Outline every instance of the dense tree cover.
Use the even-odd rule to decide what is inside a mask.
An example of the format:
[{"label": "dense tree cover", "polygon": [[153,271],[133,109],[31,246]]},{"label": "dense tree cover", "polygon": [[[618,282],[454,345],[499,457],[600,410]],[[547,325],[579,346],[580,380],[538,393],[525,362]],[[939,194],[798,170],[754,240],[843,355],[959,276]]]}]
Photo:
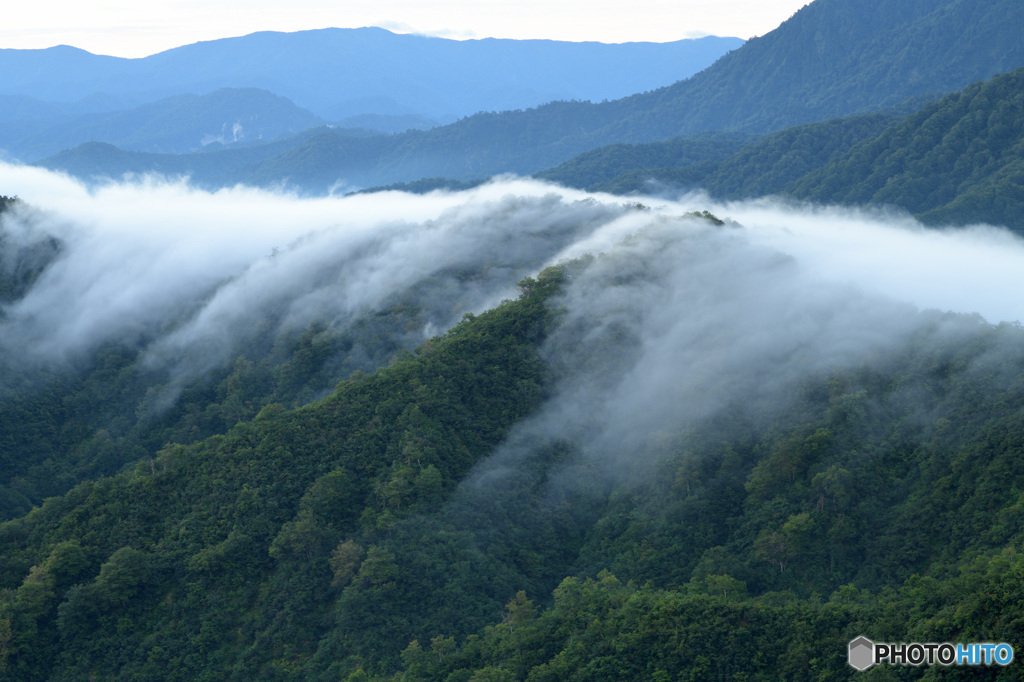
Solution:
[{"label": "dense tree cover", "polygon": [[[0,303],[12,301],[23,295],[45,268],[60,251],[60,243],[52,237],[40,240],[24,245],[14,245],[8,235],[0,232],[0,253],[6,257],[0,258]],[[0,195],[0,216],[19,204],[18,198]]]},{"label": "dense tree cover", "polygon": [[646,144],[615,144],[589,151],[548,170],[537,173],[535,177],[567,186],[594,191],[618,191],[624,193],[618,186],[624,176],[638,169],[652,169],[673,166],[689,166],[711,161],[721,161],[732,156],[751,143],[755,136],[742,133],[704,133],[685,138]]},{"label": "dense tree cover", "polygon": [[786,191],[793,196],[824,202],[856,204],[874,203],[896,205],[920,216],[925,222],[961,224],[983,220],[1024,230],[1021,168],[1024,161],[1024,69],[1018,69],[939,100],[904,121],[889,128],[876,138],[864,141],[833,162],[793,183]]},{"label": "dense tree cover", "polygon": [[[415,639],[403,652],[404,669],[399,673],[372,679],[415,680],[709,680],[850,679],[853,672],[846,662],[846,643],[866,632],[877,633],[874,641],[909,641],[1020,642],[1021,590],[1024,567],[1018,547],[970,561],[958,575],[942,581],[916,576],[898,588],[876,594],[847,585],[826,597],[802,600],[790,592],[775,592],[753,598],[746,596],[744,583],[727,575],[709,575],[672,590],[623,581],[606,570],[594,578],[567,577],[553,592],[554,604],[542,612],[521,592],[507,603],[502,619],[455,647],[439,636],[424,644]],[[1016,669],[952,669],[879,667],[861,674],[868,680],[927,679],[1017,679]]]},{"label": "dense tree cover", "polygon": [[367,188],[353,193],[357,194],[390,191],[397,191],[415,194],[424,194],[438,190],[457,191],[469,190],[479,185],[483,182],[462,182],[439,177],[437,178],[428,178],[406,183],[397,183],[389,185]]},{"label": "dense tree cover", "polygon": [[[22,363],[18,345],[25,343],[5,327],[2,342],[14,346],[0,355],[0,521],[20,515],[50,496],[61,495],[80,481],[113,474],[126,464],[148,457],[169,443],[189,444],[226,431],[240,421],[249,421],[271,402],[292,408],[328,394],[339,381],[358,371],[372,371],[423,341],[422,330],[439,316],[449,318],[451,303],[438,303],[451,278],[463,280],[481,275],[481,270],[461,271],[440,270],[414,283],[409,290],[389,296],[378,305],[329,324],[315,319],[303,329],[282,324],[283,310],[264,308],[254,329],[239,334],[225,364],[182,378],[173,364],[146,362],[152,343],[168,330],[153,331],[133,343],[111,341],[77,358],[42,364]],[[0,229],[0,325],[8,304],[15,304],[66,247],[49,234],[21,240]]]},{"label": "dense tree cover", "polygon": [[[695,432],[665,435],[653,474],[640,484],[619,486],[609,497],[580,550],[574,572],[548,594],[520,594],[509,600],[501,620],[442,655],[419,640],[403,651],[404,671],[393,679],[845,679],[847,641],[870,632],[879,641],[1024,641],[1020,510],[1024,337],[1017,326],[991,327],[970,319],[937,319],[893,356],[809,382],[783,420],[759,430],[729,414]],[[934,678],[940,670],[875,669],[872,679]],[[1014,679],[1016,671],[991,670],[987,679]],[[946,340],[936,346],[932,334],[939,329]]]},{"label": "dense tree cover", "polygon": [[397,309],[379,318],[369,320],[347,333],[330,332],[321,324],[315,324],[300,333],[283,335],[269,348],[251,346],[230,365],[191,381],[178,394],[167,387],[171,380],[167,372],[146,370],[140,349],[109,344],[96,351],[85,366],[43,372],[25,373],[6,365],[0,410],[0,519],[20,515],[49,496],[62,494],[79,481],[109,475],[170,443],[188,444],[225,431],[238,422],[251,419],[268,403],[296,406],[326,392],[339,378],[357,370],[371,370],[402,349],[394,330],[415,319],[415,311]]},{"label": "dense tree cover", "polygon": [[1019,501],[1022,338],[1017,327],[990,328],[968,320],[953,320],[955,340],[938,349],[923,334],[894,357],[807,385],[800,405],[766,432],[727,418],[699,433],[668,437],[656,474],[640,486],[623,486],[613,494],[581,551],[576,573],[553,591],[554,606],[532,622],[513,627],[515,603],[501,622],[444,659],[417,655],[407,662],[407,672],[423,679],[470,679],[470,671],[518,679],[702,679],[746,675],[753,679],[845,678],[845,642],[871,631],[894,641],[1020,641],[1020,527],[1016,520]]},{"label": "dense tree cover", "polygon": [[[789,128],[754,140],[747,136],[735,135],[724,140],[717,136],[706,136],[638,145],[614,145],[589,152],[535,176],[570,186],[619,194],[656,191],[666,186],[675,189],[705,189],[712,197],[734,199],[778,193],[790,183],[849,150],[854,144],[878,134],[898,118],[893,114],[867,114]],[[693,153],[694,148],[704,153]]]},{"label": "dense tree cover", "polygon": [[[572,186],[621,194],[701,189],[718,199],[740,199],[776,194],[825,203],[896,206],[933,225],[987,222],[1024,231],[1024,206],[1021,202],[1024,167],[1024,69],[1017,69],[938,100],[905,117],[869,114],[790,128],[764,137],[721,160],[707,159],[696,161],[681,153],[670,166],[643,165],[649,158],[669,157],[685,140],[637,146],[619,145],[595,150],[538,175]],[[609,180],[609,169],[622,173]]]},{"label": "dense tree cover", "polygon": [[[815,0],[767,35],[752,39],[695,76],[663,88],[600,104],[567,100],[525,110],[477,114],[434,129],[357,141],[327,133],[216,179],[225,185],[241,181],[275,186],[286,180],[310,191],[322,192],[338,185],[373,186],[441,176],[466,182],[501,173],[533,174],[587,151],[614,143],[642,143],[684,137],[708,130],[766,133],[793,126],[897,106],[908,98],[934,97],[1024,65],[1024,47],[1017,38],[1024,29],[1024,9],[1017,0],[917,0],[895,3],[884,0]],[[124,172],[116,160],[98,158],[93,167],[63,154],[40,163],[47,167],[117,177]],[[185,157],[181,163],[202,166],[205,160]],[[82,150],[86,157],[99,150]]]},{"label": "dense tree cover", "polygon": [[[403,537],[405,548],[415,547],[418,538],[396,528],[403,520],[437,505],[474,463],[541,400],[544,369],[535,352],[549,313],[542,303],[559,279],[558,270],[524,282],[524,297],[464,323],[374,375],[356,375],[325,400],[291,412],[277,404],[267,405],[254,420],[191,446],[173,445],[117,476],[83,484],[1,529],[0,663],[8,679],[78,679],[95,674],[144,679],[222,679],[231,671],[240,678],[290,676],[314,660],[327,669],[349,664],[317,649],[341,646],[372,661],[386,656],[410,626],[419,633],[437,605],[418,600],[396,584],[411,556],[397,557],[389,543]],[[470,589],[464,598],[477,602],[475,628],[487,622],[486,596]],[[472,549],[455,533],[451,538],[451,568]],[[451,575],[474,587],[481,579],[468,561]]]},{"label": "dense tree cover", "polygon": [[637,112],[620,127],[623,132],[642,120],[662,131],[661,138],[697,130],[726,128],[765,131],[862,112],[875,111],[899,104],[904,99],[958,90],[975,81],[1024,65],[1024,55],[1011,27],[1024,20],[1024,8],[1011,0],[988,0],[965,2],[958,0],[910,0],[906,2],[818,0],[807,5],[772,32],[750,41],[693,78],[650,94],[649,111]]},{"label": "dense tree cover", "polygon": [[[805,378],[793,399],[751,410],[740,404],[692,426],[665,423],[632,458],[644,464],[632,475],[610,479],[592,468],[575,466],[572,484],[551,487],[562,467],[586,455],[575,442],[549,442],[532,449],[498,487],[478,487],[465,477],[548,393],[552,375],[539,356],[540,344],[562,313],[551,297],[584,261],[551,269],[521,283],[522,297],[463,323],[372,375],[356,375],[323,400],[292,411],[274,403],[221,436],[165,448],[113,477],[87,482],[0,527],[0,663],[10,679],[431,679],[835,679],[847,676],[845,643],[858,634],[894,641],[1006,641],[1024,647],[1020,509],[1024,432],[1024,331],[1014,325],[991,326],[974,317],[927,313],[907,342],[865,358],[863,364]],[[939,671],[882,668],[868,674],[879,680],[929,676]]]}]

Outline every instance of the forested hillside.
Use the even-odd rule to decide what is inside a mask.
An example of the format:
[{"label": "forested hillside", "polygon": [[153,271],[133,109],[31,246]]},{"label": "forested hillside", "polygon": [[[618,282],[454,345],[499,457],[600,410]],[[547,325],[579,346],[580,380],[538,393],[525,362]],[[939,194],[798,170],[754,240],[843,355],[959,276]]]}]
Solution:
[{"label": "forested hillside", "polygon": [[709,167],[702,162],[720,162],[753,145],[758,136],[744,133],[719,133],[698,134],[694,136],[666,141],[642,144],[614,144],[584,153],[551,169],[537,173],[535,177],[567,186],[594,191],[615,191],[619,183],[628,183],[630,174],[639,169],[641,173],[652,173],[652,169],[693,166],[700,168]]},{"label": "forested hillside", "polygon": [[[622,194],[669,190],[681,191],[703,189],[716,198],[739,199],[779,193],[789,184],[846,152],[855,144],[878,134],[899,118],[889,114],[867,114],[789,128],[760,138],[739,135],[723,140],[702,136],[638,145],[613,145],[588,152],[554,168],[535,174],[538,178],[591,191],[603,191]],[[703,158],[686,152],[696,145],[709,151]]]},{"label": "forested hillside", "polygon": [[[167,225],[161,215],[192,199],[175,194],[170,197],[146,196],[145,203],[169,202],[161,212],[127,215],[127,233],[89,244],[89,225],[66,228],[81,216],[58,220],[20,200],[4,199],[0,236],[0,520],[22,514],[48,497],[63,494],[78,482],[116,473],[123,465],[151,456],[168,442],[190,444],[224,432],[241,420],[248,421],[269,403],[294,407],[331,392],[337,382],[358,371],[370,372],[417,346],[428,336],[457,322],[463,313],[490,304],[580,230],[590,230],[630,210],[619,206],[594,206],[581,211],[556,199],[540,201],[546,214],[519,226],[520,212],[532,205],[519,203],[487,220],[499,241],[511,238],[502,231],[513,230],[520,245],[492,255],[486,233],[474,228],[479,210],[493,210],[483,198],[479,209],[455,209],[428,224],[374,225],[362,232],[351,216],[340,225],[333,213],[311,234],[306,223],[254,217],[239,224],[248,247],[229,239],[207,248],[219,254],[215,262],[232,263],[247,249],[253,261],[243,269],[211,264],[196,268],[191,254],[206,235],[215,240],[226,229],[218,207],[207,217],[201,207]],[[293,206],[286,198],[263,198],[271,203],[255,213],[273,214],[276,204],[294,221]],[[382,274],[387,257],[404,263],[400,273]],[[430,256],[434,240],[444,238],[445,254]],[[152,234],[163,232],[171,238],[154,249]],[[116,208],[108,205],[95,220],[103,223]],[[276,233],[265,250],[259,245],[264,235]],[[384,245],[378,241],[386,233],[395,238]],[[118,196],[115,205],[138,201]]]},{"label": "forested hillside", "polygon": [[[1004,641],[1023,647],[1021,486],[1024,437],[1024,335],[1017,324],[990,325],[976,316],[922,312],[839,285],[812,285],[793,259],[748,242],[741,228],[707,214],[656,218],[601,255],[579,257],[519,282],[520,296],[463,322],[372,374],[357,374],[324,398],[294,410],[272,402],[222,435],[169,444],[111,477],[87,481],[0,528],[0,663],[9,679],[574,679],[841,678],[847,676],[846,642],[861,633],[889,641]],[[236,378],[223,382],[242,400],[263,395],[235,366]],[[641,226],[649,210],[637,205],[619,216]],[[929,668],[904,668],[898,678],[934,675]]]},{"label": "forested hillside", "polygon": [[[360,627],[347,633],[363,640],[352,652],[374,660],[395,646],[394,636],[377,642],[380,631],[405,633],[405,616],[390,624],[375,597],[379,589],[394,594],[395,557],[388,549],[367,543],[362,535],[413,539],[409,532],[394,529],[401,520],[438,507],[462,477],[515,422],[532,411],[543,396],[543,367],[535,352],[545,321],[544,294],[553,284],[548,277],[530,296],[466,323],[376,375],[352,378],[328,399],[294,412],[270,404],[252,422],[190,447],[175,445],[115,478],[86,483],[19,520],[3,525],[3,586],[19,583],[42,547],[29,537],[42,539],[54,561],[32,569],[42,591],[4,591],[0,632],[4,633],[1,664],[10,679],[72,679],[102,671],[126,677],[164,679],[215,679],[236,668],[240,677],[258,677],[261,669],[293,669],[298,646],[304,659],[314,655],[333,601],[352,580],[366,588],[351,589],[349,617],[378,621],[371,633]],[[449,616],[422,609],[413,628],[428,628],[425,618],[466,617],[479,628],[488,622],[488,581],[466,563],[447,580],[465,591],[466,604],[449,604]],[[455,535],[450,560],[470,549]],[[319,663],[326,668],[347,664],[327,657]],[[72,530],[66,523],[74,518],[85,524]],[[244,624],[256,640],[236,629]],[[398,599],[388,609],[404,609]]]},{"label": "forested hillside", "polygon": [[[270,143],[185,155],[146,153],[93,142],[52,157],[36,167],[0,166],[0,679],[21,682],[97,680],[550,681],[1020,679],[1022,666],[880,666],[855,674],[847,661],[848,641],[1007,643],[1024,654],[1024,198],[1024,8],[1018,0],[815,0],[778,28],[674,86],[602,104],[563,100],[527,110],[471,115],[450,126],[391,135],[324,127]],[[180,142],[192,123],[218,121],[226,102],[209,94],[132,112],[132,121],[176,120],[133,139],[140,147]],[[155,63],[230,66],[223,43],[158,56]],[[240,94],[302,119],[289,103],[248,89]],[[277,44],[278,34],[260,34],[247,43]]]},{"label": "forested hillside", "polygon": [[638,111],[616,126],[620,132],[633,131],[650,137],[654,129],[660,139],[706,129],[776,130],[793,125],[894,106],[909,97],[929,96],[961,89],[968,84],[1024,65],[1024,50],[1014,34],[1024,20],[1024,7],[1012,0],[910,0],[906,2],[818,0],[807,5],[772,32],[745,44],[693,78],[635,99],[647,111]]},{"label": "forested hillside", "polygon": [[984,81],[930,105],[871,140],[867,140],[827,165],[791,184],[786,191],[796,197],[831,203],[896,205],[933,224],[965,224],[983,221],[1024,229],[1024,68]]},{"label": "forested hillside", "polygon": [[[1021,169],[1024,162],[1024,68],[970,86],[902,117],[873,114],[844,118],[787,129],[747,144],[725,158],[696,158],[684,151],[702,142],[697,138],[642,145],[614,145],[589,152],[536,176],[574,187],[620,194],[703,190],[716,199],[743,199],[775,194],[829,204],[892,206],[902,208],[929,224],[964,225],[983,221],[1024,231],[1024,212]],[[728,144],[719,144],[723,156],[731,151]],[[672,160],[671,165],[657,167],[659,161]]]}]

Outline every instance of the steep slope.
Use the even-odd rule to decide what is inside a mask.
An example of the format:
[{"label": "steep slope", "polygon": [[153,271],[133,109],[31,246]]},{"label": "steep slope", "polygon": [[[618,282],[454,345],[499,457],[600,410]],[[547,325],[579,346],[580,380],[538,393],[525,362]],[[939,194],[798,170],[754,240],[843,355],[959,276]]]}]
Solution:
[{"label": "steep slope", "polygon": [[[828,204],[896,206],[933,225],[962,225],[986,222],[1024,231],[1021,167],[1024,162],[1024,119],[1020,93],[1024,87],[1024,68],[978,83],[930,104],[911,115],[902,117],[869,114],[791,128],[766,136],[724,159],[695,159],[683,151],[697,142],[688,139],[643,145],[621,145],[599,148],[536,176],[571,186],[622,194],[703,190],[718,199],[743,199],[775,194]],[[672,166],[658,168],[648,165],[675,155]]]},{"label": "steep slope", "polygon": [[[51,176],[45,189],[28,190],[50,208],[44,211],[22,200],[0,200],[0,354],[0,519],[12,518],[85,480],[113,474],[126,464],[153,455],[168,442],[189,444],[223,432],[272,403],[294,407],[326,394],[356,371],[371,372],[458,322],[466,311],[480,312],[515,290],[516,283],[579,236],[636,210],[615,202],[581,205],[533,187],[530,196],[505,198],[487,186],[449,198],[398,196],[382,203],[362,197],[305,200],[241,188],[212,194],[187,191],[181,183],[108,184],[93,191]],[[402,206],[404,221],[378,209]]]},{"label": "steep slope", "polygon": [[[251,423],[192,448],[170,447],[144,468],[149,472],[144,480],[132,473],[83,485],[24,520],[2,526],[3,585],[17,582],[38,549],[21,544],[28,526],[44,527],[78,507],[99,524],[63,544],[46,567],[46,592],[32,606],[22,598],[0,606],[4,637],[0,665],[9,680],[76,676],[112,663],[109,636],[123,638],[114,631],[80,639],[130,601],[137,627],[125,652],[146,650],[149,662],[132,655],[114,665],[125,675],[198,678],[225,673],[237,665],[242,676],[253,676],[266,662],[284,656],[294,635],[310,642],[327,612],[320,593],[333,579],[327,564],[311,563],[365,524],[386,531],[400,519],[436,507],[468,469],[494,445],[511,424],[537,407],[544,373],[535,351],[547,314],[542,302],[551,282],[531,288],[531,294],[461,326],[413,356],[404,357],[382,373],[345,382],[334,396],[295,413],[268,406]],[[253,625],[264,630],[280,607],[304,613],[271,644],[251,642],[252,650],[239,659],[234,627],[208,632],[210,611],[200,604],[211,587],[230,609],[255,609]],[[371,547],[366,559],[368,585],[382,586],[391,561],[386,553]],[[214,517],[231,528],[223,543],[207,549],[202,528]],[[176,595],[166,617],[150,612],[165,608],[148,598],[169,589]],[[341,550],[338,576],[344,576],[349,561],[364,551],[351,542]],[[216,586],[226,575],[244,581],[225,591]],[[271,589],[254,604],[252,588],[259,582]],[[188,588],[179,592],[178,570],[189,570]],[[474,573],[467,565],[456,579],[475,584]],[[56,595],[67,596],[75,594],[58,617]],[[217,651],[231,659],[215,665],[209,655]],[[97,583],[83,582],[98,569],[104,573]],[[376,561],[384,572],[377,577],[368,570]],[[298,593],[282,587],[305,583]],[[60,638],[77,642],[69,649]],[[298,512],[299,524],[288,522]]]},{"label": "steep slope", "polygon": [[[752,254],[739,248],[729,227],[682,220],[672,228],[639,233],[605,256],[565,264],[520,283],[523,295],[454,329],[372,376],[353,378],[324,401],[291,412],[272,407],[223,436],[166,450],[115,477],[86,484],[1,527],[0,662],[10,680],[77,679],[99,670],[121,679],[273,678],[552,679],[705,679],[710,676],[845,676],[847,640],[864,633],[880,641],[1021,641],[1021,415],[1024,411],[1024,335],[1013,324],[994,327],[969,316],[914,314],[883,304],[875,313],[903,330],[841,367],[830,363],[845,352],[843,314],[802,319],[831,366],[789,378],[787,368],[817,364],[803,343],[794,357],[759,339],[749,348],[735,338],[687,336],[699,347],[728,351],[703,357],[724,372],[691,405],[670,386],[647,384],[620,364],[653,342],[628,326],[665,301],[659,269],[678,263],[679,246],[700,252],[681,271],[694,288],[682,297],[700,313],[765,295],[747,287]],[[638,399],[619,413],[604,443],[587,430],[559,431],[559,423],[580,417],[556,407],[594,393],[621,408]],[[791,305],[787,263],[772,258],[756,267]],[[707,258],[737,290],[706,288],[708,270],[685,274]],[[584,314],[576,306],[599,292],[609,292],[607,317]],[[735,356],[742,348],[779,357],[777,367]],[[737,328],[760,332],[774,314],[734,321]],[[615,429],[628,423],[644,432],[635,440]],[[845,311],[878,301],[846,300]]]},{"label": "steep slope", "polygon": [[[642,483],[618,483],[587,533],[573,572],[549,594],[509,593],[505,608],[477,638],[412,641],[402,654],[401,675],[427,680],[444,678],[645,680],[654,679],[848,679],[847,642],[859,636],[886,642],[1007,642],[1020,648],[1024,531],[1019,520],[1021,497],[1013,482],[1021,480],[1024,338],[1019,329],[978,327],[969,320],[935,320],[935,326],[894,353],[853,371],[806,384],[800,404],[765,431],[730,414],[694,431],[669,434],[652,446],[663,453]],[[1012,678],[1013,670],[991,665],[945,670],[948,676]],[[900,679],[934,679],[937,666],[899,667]]]},{"label": "steep slope", "polygon": [[911,0],[907,2],[815,0],[773,31],[752,41],[689,80],[636,98],[637,111],[612,128],[617,134],[666,137],[707,129],[775,130],[797,124],[893,106],[906,98],[955,91],[971,83],[1024,65],[1024,48],[1015,37],[1024,23],[1024,7],[1011,0]]},{"label": "steep slope", "polygon": [[833,162],[793,183],[785,191],[793,196],[821,202],[896,205],[930,222],[959,224],[986,221],[1024,231],[1024,195],[1021,191],[1024,176],[1024,68],[969,87],[926,107],[922,111],[891,127],[876,138],[861,143]]},{"label": "steep slope", "polygon": [[635,145],[613,145],[588,152],[551,169],[538,173],[536,177],[574,187],[620,194],[704,189],[717,198],[745,198],[777,193],[789,183],[848,151],[853,145],[882,131],[898,117],[885,114],[867,114],[788,128],[756,140],[735,134],[736,142],[713,145],[714,153],[699,157],[685,151],[696,145],[704,146],[705,140],[701,137]]}]

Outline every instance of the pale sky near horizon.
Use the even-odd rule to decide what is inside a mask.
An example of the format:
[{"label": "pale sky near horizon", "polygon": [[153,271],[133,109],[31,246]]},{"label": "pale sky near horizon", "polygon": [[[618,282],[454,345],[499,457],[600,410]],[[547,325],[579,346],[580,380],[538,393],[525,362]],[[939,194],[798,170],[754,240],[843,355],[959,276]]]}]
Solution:
[{"label": "pale sky near horizon", "polygon": [[494,37],[524,39],[533,38],[617,43],[637,41],[666,42],[704,35],[733,36],[745,39],[767,33],[790,17],[810,0],[635,0],[631,2],[599,0],[294,0],[98,0],[86,3],[63,0],[35,0],[6,7],[0,25],[0,48],[35,49],[67,43],[94,53],[126,57],[140,57],[194,42],[249,34],[258,31],[294,31],[330,27],[379,26],[398,33],[417,33],[459,39]]}]

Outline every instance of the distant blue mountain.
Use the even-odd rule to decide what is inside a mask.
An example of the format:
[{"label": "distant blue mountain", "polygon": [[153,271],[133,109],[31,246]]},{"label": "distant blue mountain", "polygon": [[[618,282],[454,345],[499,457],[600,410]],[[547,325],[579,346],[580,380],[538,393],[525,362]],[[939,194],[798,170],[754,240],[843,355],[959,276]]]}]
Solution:
[{"label": "distant blue mountain", "polygon": [[132,107],[183,93],[207,94],[223,88],[259,88],[282,96],[330,121],[366,114],[398,116],[413,115],[444,122],[478,112],[528,108],[553,100],[605,100],[650,90],[687,78],[743,44],[741,39],[710,37],[666,43],[576,43],[540,40],[455,40],[393,33],[379,28],[311,30],[293,33],[263,32],[242,37],[195,43],[136,60],[101,56],[66,46],[37,50],[0,50],[0,95],[23,95],[50,102],[69,103],[100,94]]},{"label": "distant blue mountain", "polygon": [[326,124],[323,120],[285,98],[259,89],[224,88],[206,95],[182,94],[130,109],[79,114],[64,112],[67,107],[9,95],[0,105],[10,102],[9,121],[0,116],[0,145],[12,157],[31,160],[39,159],[88,142],[102,142],[112,144],[126,150],[159,153],[182,153],[270,141]]},{"label": "distant blue mountain", "polygon": [[[931,99],[1024,65],[1024,2],[1016,0],[814,0],[773,31],[734,50],[694,76],[659,89],[601,103],[560,101],[524,110],[477,114],[444,126],[389,135],[355,137],[327,129],[275,147],[276,154],[261,156],[232,154],[222,163],[197,153],[192,159],[152,160],[161,166],[212,183],[245,183],[278,187],[283,183],[314,193],[341,186],[367,187],[443,177],[467,183],[498,173],[532,174],[599,147],[616,143],[648,143],[715,130],[757,135],[812,122],[867,112],[910,113]],[[144,160],[93,147],[45,158],[38,164],[85,177],[119,177],[127,168],[138,169]],[[238,40],[276,41],[280,34],[261,34]],[[446,61],[429,63],[440,75],[451,70]],[[550,60],[551,72],[566,67],[565,61]],[[450,99],[455,102],[464,90],[452,89]],[[410,38],[432,46],[437,39]],[[156,57],[172,60],[175,50]],[[326,41],[333,34],[311,32]],[[202,49],[224,48],[220,41]],[[325,81],[338,76],[328,69]],[[211,53],[211,65],[222,68]],[[646,88],[637,80],[634,90]]]}]

